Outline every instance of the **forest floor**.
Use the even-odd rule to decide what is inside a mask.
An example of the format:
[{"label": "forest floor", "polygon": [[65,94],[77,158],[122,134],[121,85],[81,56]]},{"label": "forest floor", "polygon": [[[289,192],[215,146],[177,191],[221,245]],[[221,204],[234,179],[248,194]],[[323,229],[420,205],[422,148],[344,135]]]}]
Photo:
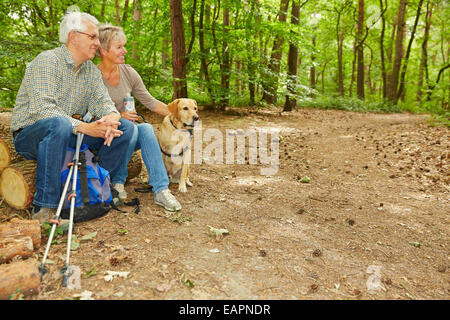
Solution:
[{"label": "forest floor", "polygon": [[[176,185],[169,186],[184,208],[177,214],[169,214],[153,203],[153,193],[136,193],[133,188],[146,186],[146,171],[125,186],[130,198],[139,197],[142,211],[135,215],[133,207],[121,206],[126,213],[112,211],[102,218],[74,225],[74,233],[78,239],[88,236],[71,255],[71,264],[81,270],[81,283],[72,290],[61,286],[60,268],[64,265],[66,242],[52,245],[49,256],[48,273],[43,277],[40,294],[27,299],[74,299],[87,290],[96,299],[386,299],[450,299],[449,267],[450,133],[448,127],[431,126],[427,115],[356,113],[332,110],[303,109],[290,113],[271,111],[248,112],[242,111],[227,115],[204,111],[200,113],[203,129],[218,128],[225,138],[227,129],[269,128],[280,131],[279,159],[280,169],[272,176],[261,175],[262,164],[199,164],[191,166],[191,180],[194,185],[184,194],[179,193]],[[106,282],[107,271],[130,272]],[[162,118],[147,114],[148,120],[158,128]],[[228,234],[214,235],[209,227],[228,230]],[[1,209],[3,215],[16,214],[3,203]],[[48,236],[44,235],[38,258],[41,259]]]}]

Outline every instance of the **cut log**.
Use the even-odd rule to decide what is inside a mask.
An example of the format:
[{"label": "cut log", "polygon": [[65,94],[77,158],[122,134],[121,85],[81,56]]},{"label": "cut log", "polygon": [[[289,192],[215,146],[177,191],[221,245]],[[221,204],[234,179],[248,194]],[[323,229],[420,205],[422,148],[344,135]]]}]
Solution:
[{"label": "cut log", "polygon": [[10,153],[8,144],[2,139],[0,137],[0,172],[5,168],[11,163],[11,153]]},{"label": "cut log", "polygon": [[14,162],[22,160],[23,158],[18,154],[15,151],[13,140],[10,131],[10,126],[12,114],[12,112],[0,112],[0,137],[2,138],[9,148],[10,154],[10,163],[14,163]]},{"label": "cut log", "polygon": [[18,256],[24,259],[31,257],[33,253],[33,243],[31,237],[27,236],[13,236],[15,237],[1,238],[0,241],[0,263],[10,262],[14,257]]},{"label": "cut log", "polygon": [[17,218],[13,218],[10,222],[0,224],[0,239],[15,237],[20,236],[27,236],[31,237],[34,249],[38,249],[41,244],[41,231],[40,224],[38,220],[21,220]]},{"label": "cut log", "polygon": [[38,267],[38,261],[34,259],[26,259],[28,260],[14,262],[7,264],[0,265],[0,299],[9,299],[11,295],[18,293],[28,296],[39,293],[40,289],[40,279]]},{"label": "cut log", "polygon": [[35,175],[36,161],[24,160],[14,164],[14,165],[7,167],[0,173],[0,194],[4,199],[8,205],[16,209],[25,209],[31,205],[35,189]]}]

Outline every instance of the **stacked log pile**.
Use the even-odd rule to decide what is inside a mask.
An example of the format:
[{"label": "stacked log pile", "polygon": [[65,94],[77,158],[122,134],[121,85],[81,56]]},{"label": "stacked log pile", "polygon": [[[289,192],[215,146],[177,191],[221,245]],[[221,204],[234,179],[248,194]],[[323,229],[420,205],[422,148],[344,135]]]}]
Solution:
[{"label": "stacked log pile", "polygon": [[34,252],[41,246],[41,234],[40,225],[38,220],[22,220],[14,218],[9,222],[0,223],[0,299],[10,299],[15,296],[19,295],[28,296],[39,293],[40,288],[39,264],[34,256]]},{"label": "stacked log pile", "polygon": [[[0,223],[0,299],[10,299],[37,294],[40,289],[39,263],[36,258],[36,250],[41,246],[41,228],[38,220],[23,220],[14,218],[7,222]],[[30,207],[35,189],[35,181],[36,161],[23,159],[20,155],[15,152],[13,141],[10,132],[11,112],[0,112],[0,193],[1,201],[16,209],[26,209]],[[129,171],[129,180],[140,174],[142,166],[141,153],[135,153],[128,167]]]}]

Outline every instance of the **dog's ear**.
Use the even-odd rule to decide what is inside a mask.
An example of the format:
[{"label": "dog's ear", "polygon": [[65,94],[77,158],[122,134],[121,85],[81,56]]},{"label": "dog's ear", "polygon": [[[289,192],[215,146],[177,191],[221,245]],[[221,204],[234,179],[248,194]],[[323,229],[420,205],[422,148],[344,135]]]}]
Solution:
[{"label": "dog's ear", "polygon": [[174,115],[175,116],[177,115],[178,111],[178,105],[179,99],[177,99],[171,102],[171,103],[167,105],[167,107],[170,113]]}]

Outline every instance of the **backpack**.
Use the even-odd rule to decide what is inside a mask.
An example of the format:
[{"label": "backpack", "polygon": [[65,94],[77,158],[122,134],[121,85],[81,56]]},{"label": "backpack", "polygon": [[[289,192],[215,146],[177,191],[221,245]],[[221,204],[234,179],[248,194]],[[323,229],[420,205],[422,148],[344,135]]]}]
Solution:
[{"label": "backpack", "polygon": [[[82,144],[80,148],[76,187],[76,191],[74,215],[74,223],[91,220],[105,215],[110,211],[112,198],[109,172],[98,164],[99,159],[93,153],[86,144]],[[63,189],[69,173],[70,169],[69,163],[73,162],[73,158],[75,150],[71,148],[67,149],[63,167],[61,170],[61,190]],[[70,219],[70,202],[68,199],[72,189],[73,175],[71,175],[69,184],[61,213],[61,218],[66,219]]]}]

